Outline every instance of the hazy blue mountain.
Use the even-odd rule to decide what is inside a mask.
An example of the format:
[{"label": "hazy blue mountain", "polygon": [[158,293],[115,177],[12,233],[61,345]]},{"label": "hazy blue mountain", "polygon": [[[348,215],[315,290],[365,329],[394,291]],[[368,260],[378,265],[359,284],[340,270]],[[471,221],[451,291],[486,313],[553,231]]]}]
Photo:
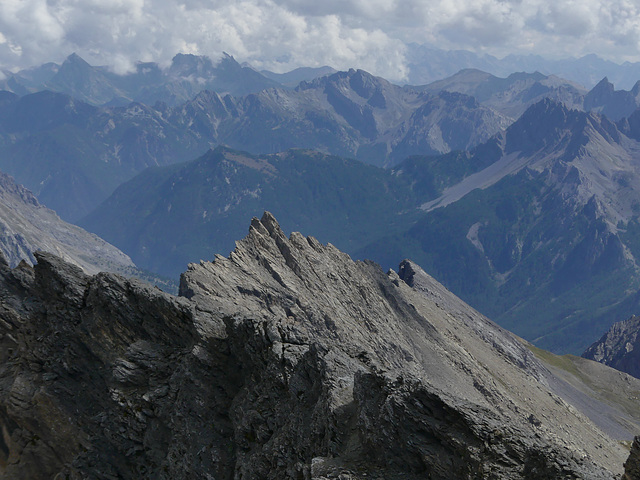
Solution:
[{"label": "hazy blue mountain", "polygon": [[119,88],[116,82],[109,78],[108,72],[104,68],[94,67],[90,65],[78,55],[74,53],[65,60],[54,75],[40,86],[35,88],[39,90],[49,90],[68,94],[78,100],[95,105],[104,104],[118,98],[129,98],[128,93]]},{"label": "hazy blue mountain", "polygon": [[434,95],[396,86],[385,80],[362,71],[350,70],[302,83],[294,90],[271,89],[240,98],[231,98],[205,92],[173,112],[173,121],[188,125],[196,115],[198,128],[203,127],[220,143],[255,153],[273,153],[291,148],[311,148],[342,156],[350,156],[375,165],[390,166],[410,154],[444,153],[453,150],[468,149],[486,140],[509,124],[510,120],[465,95],[453,95],[447,92]]},{"label": "hazy blue mountain", "polygon": [[[343,156],[356,157],[368,163],[391,166],[410,154],[434,154],[469,148],[484,141],[508,125],[509,120],[465,95],[444,92],[433,95],[399,87],[365,72],[351,70],[302,84],[295,90],[271,89],[239,98],[204,90],[186,103],[173,107],[160,103],[152,107],[136,102],[120,107],[97,107],[60,93],[45,91],[19,97],[6,91],[0,97],[0,167],[25,185],[66,220],[75,221],[90,212],[120,184],[150,166],[173,164],[195,158],[216,145],[223,144],[255,153],[273,153],[293,148],[312,148]],[[176,74],[193,75],[193,58],[187,57],[183,63],[176,62]],[[80,59],[74,59],[82,69],[88,67]],[[156,75],[150,66],[147,75]]]},{"label": "hazy blue mountain", "polygon": [[615,90],[614,85],[605,77],[590,91],[587,94],[584,99],[584,109],[587,111],[595,111],[603,114],[612,120],[616,121],[629,116],[640,106],[640,81],[636,82],[630,91],[620,90]]},{"label": "hazy blue mountain", "polygon": [[448,77],[418,88],[431,93],[446,91],[462,93],[474,97],[478,102],[514,119],[518,118],[527,108],[545,98],[549,98],[563,103],[570,108],[582,108],[587,91],[579,85],[553,75],[544,75],[538,72],[530,73],[513,73],[504,78],[498,77],[477,69],[464,69]]},{"label": "hazy blue mountain", "polygon": [[206,89],[234,95],[244,95],[280,85],[277,81],[271,79],[248,67],[243,67],[227,54],[215,61],[208,57],[183,54],[176,55],[167,69],[162,69],[154,62],[141,62],[137,64],[135,72],[122,75],[115,74],[104,67],[90,65],[74,52],[60,66],[50,63],[39,67],[21,71],[15,74],[4,72],[7,78],[0,83],[1,88],[23,95],[44,90],[49,90],[67,94],[79,100],[95,105],[123,106],[133,101],[152,105],[159,101],[171,105],[176,105],[191,99],[198,93]]},{"label": "hazy blue mountain", "polygon": [[640,81],[636,82],[630,91],[616,89],[606,76],[589,91],[577,84],[552,75],[547,76],[538,72],[530,73],[513,73],[504,78],[498,77],[477,69],[464,69],[451,76],[426,85],[412,88],[432,93],[447,92],[456,92],[474,97],[478,102],[515,120],[530,106],[545,98],[560,102],[569,108],[600,113],[617,122],[631,115],[640,105]]},{"label": "hazy blue mountain", "polygon": [[[242,66],[230,55],[225,54],[219,60],[215,61],[205,56],[179,54],[174,57],[170,66],[167,70],[158,72],[157,66],[150,66],[146,64],[139,65],[136,73],[119,79],[125,79],[134,85],[131,96],[135,100],[152,106],[156,101],[161,101],[171,105],[178,105],[193,98],[198,93],[205,90],[215,91],[221,94],[228,94],[239,96],[255,93],[267,88],[281,87],[279,83],[248,67]],[[157,82],[148,82],[150,72],[155,72]]]},{"label": "hazy blue mountain", "polygon": [[465,50],[447,51],[413,43],[407,45],[408,73],[407,83],[415,85],[424,85],[450,76],[463,69],[478,69],[500,77],[505,77],[514,72],[540,72],[546,75],[555,75],[577,83],[591,89],[605,76],[621,88],[632,88],[640,77],[640,62],[618,64],[602,59],[592,53],[579,58],[570,58],[551,60],[538,55],[510,55],[501,59],[487,54],[481,55]]},{"label": "hazy blue mountain", "polygon": [[210,144],[182,126],[176,128],[162,118],[162,112],[134,103],[126,107],[111,109],[95,107],[59,93],[43,91],[20,98],[7,93],[0,97],[0,167],[34,192],[40,200],[55,210],[66,220],[76,220],[87,213],[101,202],[120,184],[148,166],[168,164],[194,157],[208,148]]},{"label": "hazy blue mountain", "polygon": [[60,65],[50,62],[43,65],[22,70],[16,73],[8,72],[2,72],[4,76],[3,80],[0,80],[0,88],[13,92],[19,95],[25,95],[33,92],[40,88],[58,72]]},{"label": "hazy blue mountain", "polygon": [[144,268],[176,277],[189,262],[213,258],[216,253],[228,253],[234,246],[235,239],[245,232],[247,220],[267,209],[278,214],[285,228],[293,230],[301,228],[307,229],[324,242],[329,241],[349,252],[376,238],[380,238],[391,229],[399,229],[412,222],[418,213],[408,178],[395,176],[389,171],[341,158],[312,151],[294,150],[277,154],[257,156],[219,146],[196,160],[178,165],[147,170],[118,188],[110,198],[80,224],[130,253],[135,262]]},{"label": "hazy blue mountain", "polygon": [[[404,232],[425,214],[418,207],[426,201],[438,197],[443,190],[499,160],[502,154],[498,140],[493,140],[469,152],[455,152],[442,156],[413,156],[393,170],[369,166],[357,161],[308,150],[290,150],[279,154],[254,155],[220,146],[196,160],[172,166],[147,169],[118,188],[102,205],[81,221],[81,225],[114,243],[127,252],[143,267],[167,275],[177,275],[189,261],[211,258],[217,253],[231,251],[236,233],[244,233],[246,219],[265,209],[276,212],[286,229],[308,228],[322,241],[329,241],[350,253],[357,252],[377,238],[386,237],[390,231]],[[394,265],[400,260],[379,255],[373,258],[386,265]]]},{"label": "hazy blue mountain", "polygon": [[301,67],[285,73],[277,73],[266,70],[261,70],[260,73],[266,77],[275,81],[284,86],[294,88],[302,82],[305,81],[311,81],[317,78],[333,74],[337,72],[334,68],[327,66],[321,67]]}]

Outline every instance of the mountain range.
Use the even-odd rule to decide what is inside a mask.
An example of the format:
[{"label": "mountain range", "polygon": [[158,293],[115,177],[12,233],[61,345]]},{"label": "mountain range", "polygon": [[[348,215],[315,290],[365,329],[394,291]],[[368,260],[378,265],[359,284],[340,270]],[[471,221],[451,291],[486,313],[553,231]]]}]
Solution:
[{"label": "mountain range", "polygon": [[[0,175],[0,479],[63,478],[377,478],[611,479],[636,477],[640,467],[640,418],[637,371],[640,288],[640,84],[617,92],[606,76],[589,91],[558,76],[516,72],[502,78],[470,67],[426,86],[398,86],[360,70],[303,69],[286,74],[260,73],[226,55],[221,60],[178,54],[166,70],[151,62],[122,77],[73,55],[64,62],[7,75],[0,97],[0,166],[32,191]],[[146,270],[181,279],[177,297],[128,276],[168,285]],[[104,239],[63,221],[41,201]]]},{"label": "mountain range", "polygon": [[252,220],[249,232],[228,258],[191,265],[181,278],[180,298],[111,273],[89,276],[51,254],[39,253],[35,268],[24,265],[12,269],[0,262],[0,424],[3,432],[0,454],[0,477],[14,480],[49,478],[230,478],[382,478],[609,479],[622,475],[634,431],[640,426],[638,404],[628,399],[640,389],[640,381],[598,363],[575,357],[558,357],[535,348],[503,330],[453,296],[414,263],[404,262],[398,272],[385,273],[372,262],[355,262],[334,247],[296,233],[287,238],[271,214]]},{"label": "mountain range", "polygon": [[[604,116],[570,109],[552,100],[544,100],[532,106],[509,128],[469,152],[409,158],[392,169],[383,170],[313,152],[295,151],[261,157],[220,147],[196,161],[146,172],[118,188],[112,197],[80,224],[128,252],[142,267],[172,276],[190,259],[211,258],[212,253],[229,251],[242,219],[266,208],[275,210],[288,230],[304,228],[359,258],[372,258],[388,268],[406,257],[421,263],[455,293],[521,336],[553,351],[580,353],[616,319],[630,315],[636,307],[635,292],[640,288],[637,215],[640,202],[640,179],[635,160],[639,145]],[[629,121],[620,123],[632,135]]]},{"label": "mountain range", "polygon": [[[44,91],[22,96],[4,92],[0,99],[0,168],[36,194],[40,200],[66,220],[77,221],[92,210],[121,184],[149,166],[166,165],[196,158],[215,145],[223,144],[256,154],[275,153],[292,148],[310,148],[341,156],[353,157],[370,164],[391,167],[411,155],[435,154],[470,149],[507,127],[532,103],[550,97],[576,108],[589,107],[617,119],[628,114],[637,104],[634,92],[616,91],[606,80],[587,93],[570,83],[537,74],[523,74],[501,79],[475,71],[461,72],[450,79],[419,89],[397,86],[361,71],[351,70],[304,82],[294,89],[269,89],[241,96],[202,91],[189,101],[173,107],[159,102],[153,106],[134,102],[122,107],[97,107],[63,94]],[[102,83],[89,81],[89,90],[101,88]],[[190,60],[196,66],[206,62],[198,57]]]},{"label": "mountain range", "polygon": [[640,77],[640,62],[626,62],[619,64],[601,58],[594,54],[589,54],[579,58],[548,59],[538,55],[509,55],[501,59],[488,54],[478,55],[473,52],[462,50],[448,51],[414,43],[408,45],[406,56],[408,73],[407,84],[422,85],[443,79],[465,69],[478,69],[500,77],[505,77],[515,72],[540,72],[546,75],[556,75],[589,88],[593,87],[604,77],[608,77],[617,85],[623,88],[632,88]]},{"label": "mountain range", "polygon": [[412,258],[423,265],[450,289],[512,331],[551,350],[579,353],[616,318],[625,318],[636,309],[635,293],[638,289],[637,243],[638,187],[637,143],[619,131],[615,124],[600,115],[571,110],[548,99],[533,106],[496,141],[498,152],[489,166],[445,189],[439,197],[421,205],[426,215],[405,232],[394,233],[355,254],[369,258]]},{"label": "mountain range", "polygon": [[[142,267],[176,276],[186,262],[230,250],[244,220],[267,208],[276,211],[287,229],[304,229],[340,246],[358,258],[370,257],[389,267],[406,257],[415,258],[464,299],[524,337],[550,349],[579,353],[616,319],[630,315],[636,308],[629,293],[637,290],[637,174],[634,161],[640,136],[636,86],[630,91],[616,91],[606,78],[589,92],[560,78],[537,74],[513,74],[504,79],[468,69],[444,80],[420,88],[400,87],[362,71],[350,70],[302,82],[295,89],[271,88],[239,97],[204,91],[181,105],[131,103],[122,107],[94,106],[61,93],[45,91],[21,96],[5,92],[0,99],[0,167],[35,192],[39,200],[58,211],[63,219],[78,221],[120,247]],[[186,76],[219,67],[200,57],[175,57],[172,74]],[[367,168],[330,156],[353,157],[388,170]],[[98,91],[103,83],[94,76],[102,70],[91,67],[90,91]],[[317,213],[309,214],[292,207],[301,197]],[[195,161],[183,164],[219,144],[229,145]],[[66,62],[87,69],[87,64],[74,56]],[[46,72],[32,73],[33,79],[42,79]],[[112,198],[96,209],[118,187]],[[564,342],[568,331],[573,343]]]},{"label": "mountain range", "polygon": [[208,57],[185,54],[177,54],[167,68],[162,68],[155,62],[140,62],[136,64],[134,72],[119,75],[104,67],[90,65],[76,53],[68,56],[61,65],[50,63],[13,73],[7,71],[3,72],[6,78],[0,84],[1,89],[13,92],[21,96],[45,90],[68,94],[76,99],[96,106],[101,105],[124,106],[132,102],[144,103],[150,105],[161,102],[171,105],[183,104],[202,90],[213,90],[222,94],[243,95],[260,91],[267,88],[282,86],[279,82],[272,80],[250,68],[242,66],[226,53],[219,60],[213,60]]},{"label": "mountain range", "polygon": [[505,117],[477,103],[473,98],[456,93],[442,92],[434,95],[401,88],[361,71],[339,72],[311,83],[302,84],[295,90],[272,89],[242,97],[236,97],[205,91],[186,103],[173,108],[132,103],[125,107],[94,107],[63,94],[44,91],[20,97],[5,91],[0,102],[0,168],[36,193],[39,199],[59,213],[63,219],[75,221],[88,213],[110,194],[116,186],[150,166],[165,165],[195,158],[219,143],[257,153],[274,153],[291,148],[312,148],[346,156],[357,157],[368,163],[381,165],[396,162],[405,155],[421,152],[438,153],[467,148],[485,140],[510,123]]},{"label": "mountain range", "polygon": [[[256,71],[250,64],[239,64],[225,52],[220,58],[183,54],[176,55],[168,66],[162,66],[154,62],[137,62],[133,71],[117,75],[107,67],[91,66],[76,54],[71,54],[61,65],[51,62],[16,72],[6,69],[2,71],[3,78],[0,88],[22,95],[46,88],[71,94],[77,97],[86,94],[85,101],[99,105],[109,102],[119,103],[132,100],[152,104],[159,100],[169,103],[180,103],[187,100],[200,90],[205,89],[243,95],[276,85],[293,88],[302,82],[336,72],[331,66],[298,68],[289,72],[278,73],[267,70]],[[578,58],[548,59],[538,55],[510,55],[501,59],[487,54],[481,55],[462,50],[449,51],[413,43],[408,45],[405,53],[407,74],[404,85],[426,85],[450,76],[464,69],[482,70],[498,77],[506,77],[515,72],[540,72],[545,75],[554,75],[577,83],[588,89],[592,88],[604,77],[608,77],[619,87],[631,89],[640,77],[640,62],[618,64],[592,54]],[[96,79],[103,87],[95,89],[87,88],[88,79]],[[63,74],[57,75],[62,68]]]}]

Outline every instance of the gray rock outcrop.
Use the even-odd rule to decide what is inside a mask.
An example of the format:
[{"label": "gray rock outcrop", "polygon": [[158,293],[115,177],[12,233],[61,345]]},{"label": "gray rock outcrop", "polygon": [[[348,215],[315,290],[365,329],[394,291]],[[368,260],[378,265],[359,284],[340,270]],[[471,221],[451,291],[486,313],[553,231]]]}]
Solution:
[{"label": "gray rock outcrop", "polygon": [[288,239],[269,213],[251,223],[249,234],[228,257],[191,265],[181,278],[181,298],[113,274],[90,275],[50,254],[38,253],[36,266],[0,267],[0,479],[69,478],[201,479],[252,478],[516,479],[619,478],[627,451],[548,386],[552,373],[513,336],[501,330],[446,291],[414,265],[406,263],[402,275],[417,288],[372,263],[354,261],[335,248],[294,232]]},{"label": "gray rock outcrop", "polygon": [[628,319],[620,322],[614,323],[608,331],[596,342],[585,351],[582,356],[585,358],[597,361],[616,369],[627,373],[640,379],[640,317],[634,315]]},{"label": "gray rock outcrop", "polygon": [[99,237],[60,219],[55,212],[40,204],[36,198],[29,190],[18,184],[8,175],[0,173],[0,251],[12,267],[24,260],[32,264],[36,261],[32,252],[38,250],[49,251],[82,268],[86,273],[94,274],[104,270],[111,271],[125,271],[136,267],[128,256]]}]

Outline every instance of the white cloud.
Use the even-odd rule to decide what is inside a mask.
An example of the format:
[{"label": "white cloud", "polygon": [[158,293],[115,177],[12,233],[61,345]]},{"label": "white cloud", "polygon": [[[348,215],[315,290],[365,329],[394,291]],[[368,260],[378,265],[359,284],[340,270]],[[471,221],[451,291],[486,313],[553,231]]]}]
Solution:
[{"label": "white cloud", "polygon": [[108,64],[117,72],[128,72],[136,60],[166,63],[178,52],[218,56],[224,51],[257,66],[282,71],[303,65],[316,66],[328,64],[336,68],[362,68],[394,80],[400,80],[405,73],[404,42],[427,43],[444,48],[460,48],[502,55],[510,53],[537,53],[559,57],[593,52],[615,60],[640,61],[640,8],[631,0],[452,0],[445,1],[405,0],[180,0],[0,0],[0,65],[6,68],[31,66],[50,61],[58,61],[75,51],[93,64]]}]

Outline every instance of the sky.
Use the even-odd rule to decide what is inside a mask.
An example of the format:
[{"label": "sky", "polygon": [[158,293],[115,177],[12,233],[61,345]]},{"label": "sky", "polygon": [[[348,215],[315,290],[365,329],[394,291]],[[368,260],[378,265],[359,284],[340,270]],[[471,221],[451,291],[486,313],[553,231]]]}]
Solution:
[{"label": "sky", "polygon": [[106,65],[119,74],[131,71],[136,61],[155,61],[166,65],[176,53],[192,53],[217,58],[224,52],[259,69],[284,72],[300,66],[331,66],[338,69],[360,68],[392,80],[402,80],[407,74],[406,44],[412,42],[449,50],[461,49],[503,57],[508,54],[538,54],[551,58],[577,57],[591,53],[616,62],[640,61],[640,2],[630,0],[240,0],[0,0],[0,67],[12,70],[38,65],[51,61],[58,63],[74,51],[94,65]]}]

